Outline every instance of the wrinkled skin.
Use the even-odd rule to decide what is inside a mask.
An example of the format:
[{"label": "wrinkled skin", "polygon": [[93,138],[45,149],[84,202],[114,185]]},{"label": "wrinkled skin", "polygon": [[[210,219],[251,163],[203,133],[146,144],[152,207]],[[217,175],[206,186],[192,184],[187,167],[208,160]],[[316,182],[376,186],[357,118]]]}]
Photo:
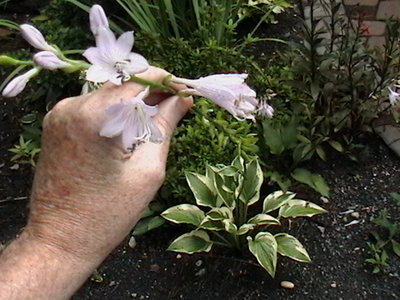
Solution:
[{"label": "wrinkled skin", "polygon": [[[111,139],[99,136],[98,132],[106,117],[105,109],[111,105],[119,102],[121,98],[125,99],[133,97],[143,89],[141,85],[130,82],[118,87],[108,83],[99,90],[89,94],[60,101],[45,117],[41,152],[35,175],[31,200],[31,213],[25,232],[49,245],[60,249],[79,259],[96,259],[100,262],[127,235],[139,218],[141,213],[154,196],[164,180],[166,160],[169,146],[169,141],[173,130],[192,105],[192,99],[174,96],[153,92],[147,99],[148,104],[159,104],[159,114],[155,117],[164,137],[164,142],[160,144],[144,143],[131,153],[124,150],[118,137]],[[161,69],[151,68],[139,76],[150,80],[161,81],[168,74]],[[180,90],[186,86],[175,85],[173,89]]]}]

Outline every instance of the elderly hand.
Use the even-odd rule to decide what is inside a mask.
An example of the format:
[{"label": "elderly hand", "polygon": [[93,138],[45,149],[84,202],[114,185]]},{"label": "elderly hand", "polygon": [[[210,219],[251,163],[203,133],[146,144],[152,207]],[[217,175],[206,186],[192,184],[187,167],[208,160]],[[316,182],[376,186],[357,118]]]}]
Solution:
[{"label": "elderly hand", "polygon": [[[118,138],[107,138],[99,136],[99,131],[107,116],[104,109],[123,100],[137,95],[144,87],[136,83],[129,82],[119,86],[108,84],[93,93],[60,101],[45,117],[43,127],[42,150],[35,174],[30,207],[31,211],[28,224],[20,238],[11,244],[0,257],[0,283],[0,292],[7,283],[7,261],[11,261],[10,253],[17,255],[20,247],[31,247],[31,251],[40,251],[44,255],[51,256],[44,259],[52,263],[56,273],[60,271],[57,266],[68,260],[69,266],[63,266],[65,272],[76,272],[75,279],[70,278],[67,286],[62,277],[50,280],[52,286],[63,292],[63,297],[56,293],[43,296],[40,292],[34,297],[25,299],[61,299],[70,296],[95,267],[121,242],[139,219],[142,212],[152,199],[164,180],[169,141],[173,131],[180,119],[185,115],[192,105],[192,99],[169,95],[159,92],[152,92],[145,100],[150,104],[158,104],[159,112],[155,119],[165,139],[161,144],[145,143],[136,148],[132,154],[123,149]],[[161,82],[168,73],[161,69],[151,68],[139,76],[146,79]],[[50,276],[44,271],[37,275],[33,269],[31,276]],[[38,252],[39,257],[30,257],[30,263],[41,259]],[[46,290],[45,284],[35,283],[37,287]],[[171,86],[178,91],[186,86]]]}]

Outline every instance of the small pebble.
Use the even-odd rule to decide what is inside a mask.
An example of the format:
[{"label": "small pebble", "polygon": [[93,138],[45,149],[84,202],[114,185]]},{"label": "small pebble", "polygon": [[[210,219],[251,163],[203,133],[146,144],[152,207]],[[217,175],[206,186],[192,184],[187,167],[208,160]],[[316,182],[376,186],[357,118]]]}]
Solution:
[{"label": "small pebble", "polygon": [[200,267],[202,264],[203,263],[202,260],[197,260],[199,261],[196,261],[195,265],[198,267]]},{"label": "small pebble", "polygon": [[358,219],[360,216],[361,215],[357,212],[353,212],[352,214],[351,212],[351,216]]},{"label": "small pebble", "polygon": [[336,282],[334,282],[330,284],[331,288],[337,288],[337,286]]},{"label": "small pebble", "polygon": [[138,294],[137,293],[133,293],[130,295],[134,298],[136,298]]},{"label": "small pebble", "polygon": [[157,264],[153,264],[151,265],[150,266],[150,271],[152,272],[156,272],[156,273],[160,272],[160,266]]},{"label": "small pebble", "polygon": [[130,248],[135,248],[137,244],[134,236],[132,236],[129,240],[128,244]]},{"label": "small pebble", "polygon": [[281,287],[288,289],[293,289],[295,287],[294,283],[293,283],[289,281],[283,281],[280,283]]},{"label": "small pebble", "polygon": [[317,226],[317,227],[322,234],[324,234],[325,230],[325,227],[321,226]]},{"label": "small pebble", "polygon": [[329,199],[325,197],[322,197],[320,198],[322,202],[326,204],[329,203]]},{"label": "small pebble", "polygon": [[176,257],[177,259],[181,259],[182,257],[182,255],[181,254],[177,254]]}]

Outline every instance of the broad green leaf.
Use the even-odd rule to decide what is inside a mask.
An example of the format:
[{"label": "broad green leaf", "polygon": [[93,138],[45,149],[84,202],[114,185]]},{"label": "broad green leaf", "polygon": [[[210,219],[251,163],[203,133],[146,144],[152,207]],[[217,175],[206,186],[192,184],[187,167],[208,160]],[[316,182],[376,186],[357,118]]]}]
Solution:
[{"label": "broad green leaf", "polygon": [[246,223],[239,227],[239,228],[236,233],[236,235],[241,235],[245,234],[250,231],[254,229],[256,226],[256,224],[248,224]]},{"label": "broad green leaf", "polygon": [[233,214],[231,209],[227,207],[222,207],[218,208],[214,208],[210,210],[207,214],[207,217],[212,220],[218,220],[229,219],[233,219]]},{"label": "broad green leaf", "polygon": [[249,236],[247,237],[249,250],[255,256],[262,267],[273,277],[275,276],[276,267],[277,261],[277,250],[278,246],[276,241],[273,235],[267,232],[260,232],[255,236],[254,240]]},{"label": "broad green leaf", "polygon": [[173,241],[170,245],[167,250],[171,251],[180,252],[191,254],[198,252],[209,252],[211,249],[213,244],[208,235],[206,231],[200,230],[194,230],[194,231],[182,235]]},{"label": "broad green leaf", "polygon": [[342,146],[339,142],[332,140],[328,140],[328,142],[332,148],[333,148],[337,151],[339,152],[343,152],[344,150]]},{"label": "broad green leaf", "polygon": [[159,227],[165,223],[165,221],[162,217],[158,216],[154,216],[156,217],[148,217],[140,220],[136,225],[132,233],[134,235],[141,235],[146,233],[154,229]]},{"label": "broad green leaf", "polygon": [[272,171],[268,170],[269,171],[264,171],[264,173],[265,177],[270,179],[270,181],[275,182],[276,182],[283,191],[287,191],[292,184],[290,178],[287,177],[276,171]]},{"label": "broad green leaf", "polygon": [[212,231],[218,231],[225,230],[225,226],[221,220],[211,220],[207,215],[203,220],[199,226],[201,228],[206,229]]},{"label": "broad green leaf", "polygon": [[182,204],[170,208],[164,211],[161,216],[170,221],[179,224],[183,223],[190,224],[197,226],[199,226],[205,217],[205,215],[203,211],[195,205],[189,204]]},{"label": "broad green leaf", "polygon": [[317,146],[316,149],[316,151],[319,157],[324,161],[326,161],[327,160],[325,151],[323,149],[321,146]]},{"label": "broad green leaf", "polygon": [[227,166],[222,168],[217,172],[220,174],[224,176],[230,176],[228,177],[234,176],[240,171],[234,166]]},{"label": "broad green leaf", "polygon": [[249,222],[247,223],[254,224],[259,226],[262,225],[280,225],[280,221],[272,216],[264,213],[260,213],[262,214],[258,214],[247,221]]},{"label": "broad green leaf", "polygon": [[303,262],[311,262],[311,260],[306,250],[300,242],[294,237],[288,234],[284,233],[280,233],[275,235],[275,238],[277,242],[278,246],[278,253],[284,256],[286,256],[298,261]]},{"label": "broad green leaf", "polygon": [[224,176],[217,173],[215,173],[215,177],[214,186],[219,199],[218,201],[223,203],[228,207],[233,209],[236,205],[234,197],[235,185],[234,178],[232,177]]},{"label": "broad green leaf", "polygon": [[396,255],[400,257],[400,243],[392,239],[392,241],[391,239],[392,245],[393,251],[394,251]]},{"label": "broad green leaf", "polygon": [[231,165],[237,168],[237,170],[239,170],[243,172],[244,170],[244,159],[240,156],[236,156],[232,162]]},{"label": "broad green leaf", "polygon": [[329,187],[322,176],[318,174],[314,174],[309,171],[305,169],[300,168],[296,168],[291,174],[292,177],[296,180],[309,186],[322,195],[328,197],[329,195]]},{"label": "broad green leaf", "polygon": [[279,214],[280,217],[286,217],[284,218],[293,217],[309,217],[313,216],[317,214],[326,213],[327,211],[319,206],[311,202],[306,201],[297,199],[293,199],[285,202],[283,206],[280,207]]},{"label": "broad green leaf", "polygon": [[190,172],[186,172],[186,177],[188,184],[192,191],[196,200],[197,204],[202,206],[215,207],[217,203],[216,194],[213,184],[209,178],[205,176],[198,174]]},{"label": "broad green leaf", "polygon": [[283,143],[282,136],[279,128],[274,128],[272,125],[271,121],[266,120],[262,123],[263,129],[263,134],[265,143],[268,147],[271,153],[272,154],[280,155],[285,149],[285,147]]},{"label": "broad green leaf", "polygon": [[263,205],[263,213],[266,213],[274,210],[277,209],[283,205],[286,201],[291,199],[295,197],[295,194],[290,192],[276,191],[267,196],[264,200]]},{"label": "broad green leaf", "polygon": [[226,231],[233,234],[237,234],[238,228],[237,230],[237,226],[233,223],[233,220],[225,219],[221,221],[223,222],[221,223],[223,223],[225,227],[225,231]]},{"label": "broad green leaf", "polygon": [[259,200],[259,193],[263,180],[263,174],[260,166],[257,159],[254,159],[247,164],[246,165],[246,169],[244,173],[243,185],[241,193],[239,197],[241,201],[249,206],[253,204]]}]

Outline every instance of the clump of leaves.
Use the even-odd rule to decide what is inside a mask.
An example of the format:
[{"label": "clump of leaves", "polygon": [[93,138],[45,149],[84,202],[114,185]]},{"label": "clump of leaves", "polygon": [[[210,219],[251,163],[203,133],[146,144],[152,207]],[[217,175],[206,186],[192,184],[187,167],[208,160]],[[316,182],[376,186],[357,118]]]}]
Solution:
[{"label": "clump of leaves", "polygon": [[389,266],[389,253],[393,253],[400,257],[400,222],[395,222],[390,219],[388,213],[386,209],[385,209],[379,213],[378,217],[372,220],[372,222],[379,226],[381,230],[371,232],[373,240],[372,242],[368,242],[369,251],[372,257],[365,260],[367,262],[373,265],[373,273],[378,273],[382,271]]},{"label": "clump of leaves", "polygon": [[182,204],[169,208],[160,215],[171,222],[182,224],[190,224],[196,228],[192,231],[182,235],[172,242],[167,250],[186,253],[209,252],[214,245],[233,247],[241,251],[250,251],[256,258],[259,263],[271,276],[275,275],[278,254],[289,257],[300,262],[310,262],[310,257],[301,243],[293,236],[286,233],[270,233],[270,227],[280,226],[283,219],[301,217],[307,217],[326,212],[323,208],[311,202],[295,198],[295,193],[278,191],[268,195],[263,201],[262,208],[258,213],[250,214],[250,208],[260,201],[260,189],[263,182],[263,175],[257,158],[253,158],[246,161],[238,155],[230,165],[215,167],[207,164],[205,175],[192,172],[186,172],[186,178],[196,200],[196,204]]},{"label": "clump of leaves", "polygon": [[195,111],[193,117],[184,119],[182,125],[177,128],[175,135],[172,140],[168,160],[166,181],[161,194],[162,198],[171,204],[171,198],[175,201],[187,201],[192,202],[193,198],[192,194],[187,186],[184,173],[185,171],[200,172],[205,164],[228,164],[233,160],[239,149],[245,153],[252,155],[258,151],[258,147],[256,146],[257,138],[254,132],[252,124],[234,119],[231,115],[203,99],[198,99],[194,108]]}]

